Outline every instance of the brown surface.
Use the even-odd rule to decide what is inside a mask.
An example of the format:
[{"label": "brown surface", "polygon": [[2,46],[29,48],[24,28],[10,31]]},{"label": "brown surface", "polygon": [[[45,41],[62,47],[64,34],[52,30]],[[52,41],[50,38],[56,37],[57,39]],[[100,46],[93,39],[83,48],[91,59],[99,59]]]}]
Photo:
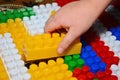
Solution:
[{"label": "brown surface", "polygon": [[30,7],[34,5],[44,4],[47,3],[51,3],[55,1],[53,0],[0,0],[0,7],[3,6],[1,7],[12,8],[17,8],[16,6],[20,5],[19,6],[18,8],[24,6],[29,6]]}]

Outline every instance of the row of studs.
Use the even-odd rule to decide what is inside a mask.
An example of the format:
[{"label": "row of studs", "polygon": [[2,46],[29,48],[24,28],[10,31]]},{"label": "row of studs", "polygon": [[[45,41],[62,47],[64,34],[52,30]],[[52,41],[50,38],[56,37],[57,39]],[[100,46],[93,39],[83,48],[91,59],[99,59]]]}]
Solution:
[{"label": "row of studs", "polygon": [[33,6],[33,11],[37,14],[34,16],[30,16],[30,18],[28,17],[24,17],[23,20],[24,23],[26,28],[29,33],[29,34],[33,35],[37,34],[41,34],[44,33],[44,27],[46,22],[50,16],[52,11],[57,11],[60,7],[56,4],[58,3],[51,3],[53,4],[49,4],[37,6]]},{"label": "row of studs", "polygon": [[[120,41],[116,40],[116,37],[114,35],[112,35],[112,33],[110,31],[107,31],[107,29],[105,27],[103,27],[103,24],[98,21],[97,23],[96,26],[98,26],[97,28],[96,27],[94,27],[94,30],[96,30],[96,32],[98,32],[99,35],[101,40],[104,41],[106,46],[109,46],[109,47],[111,51],[114,51],[115,54],[113,55],[116,56],[120,58],[120,50],[119,51]],[[112,70],[112,74],[115,75],[118,77],[118,80],[120,79],[120,69],[119,68],[120,68],[120,61],[119,61],[119,65],[115,65],[114,63],[113,65],[112,64],[110,69]],[[100,30],[102,31],[102,30],[105,30],[104,32],[100,32]],[[99,25],[99,26],[98,25]]]},{"label": "row of studs", "polygon": [[21,60],[21,56],[18,54],[18,50],[16,48],[14,43],[13,42],[12,37],[11,39],[11,34],[9,33],[5,33],[3,38],[2,35],[0,39],[1,43],[0,46],[4,48],[1,48],[2,52],[2,58],[3,62],[6,67],[6,69],[10,77],[10,80],[30,80],[30,76],[27,72],[27,68],[24,66],[24,62]]}]

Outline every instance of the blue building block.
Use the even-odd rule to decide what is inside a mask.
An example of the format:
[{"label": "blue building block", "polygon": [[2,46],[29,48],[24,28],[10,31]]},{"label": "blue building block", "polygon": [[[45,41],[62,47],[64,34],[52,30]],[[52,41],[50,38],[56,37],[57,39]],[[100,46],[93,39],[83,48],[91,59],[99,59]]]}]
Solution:
[{"label": "blue building block", "polygon": [[83,64],[87,66],[91,69],[89,70],[95,74],[99,71],[105,71],[106,67],[106,64],[103,62],[102,61],[100,57],[96,55],[96,52],[92,50],[92,47],[88,45],[85,41],[82,40],[81,42],[83,42],[81,43],[86,45],[83,45],[80,56],[80,57],[84,60],[85,64]]},{"label": "blue building block", "polygon": [[120,40],[120,26],[116,26],[118,27],[110,28],[110,30],[112,33],[112,35],[116,36],[116,39],[119,40]]}]

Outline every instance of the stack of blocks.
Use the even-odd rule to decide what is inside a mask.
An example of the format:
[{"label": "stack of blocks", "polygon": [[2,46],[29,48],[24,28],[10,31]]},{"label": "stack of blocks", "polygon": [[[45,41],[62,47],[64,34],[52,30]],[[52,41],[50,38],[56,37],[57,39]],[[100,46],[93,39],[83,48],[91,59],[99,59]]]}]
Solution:
[{"label": "stack of blocks", "polygon": [[[120,28],[119,24],[120,16],[120,11],[113,6],[115,5],[111,5],[106,9],[104,13],[95,23],[91,29],[85,34],[81,37],[81,40],[77,40],[67,49],[63,55],[58,55],[57,51],[56,50],[58,45],[65,35],[65,33],[44,33],[44,29],[45,23],[48,19],[50,16],[54,15],[56,11],[60,9],[60,6],[61,6],[67,3],[67,0],[62,5],[60,1],[58,1],[60,5],[59,6],[55,3],[37,6],[33,6],[32,8],[28,7],[29,8],[16,9],[12,11],[8,10],[4,12],[0,11],[0,66],[0,80],[120,80],[120,48],[119,50],[120,44]],[[109,21],[106,21],[106,19],[102,17],[103,16],[108,16],[105,18],[113,19],[114,23],[112,24],[108,24]],[[105,27],[103,27],[107,25],[107,24],[110,26]],[[117,25],[117,28],[112,26]],[[71,1],[75,1],[73,0],[68,0]]]}]

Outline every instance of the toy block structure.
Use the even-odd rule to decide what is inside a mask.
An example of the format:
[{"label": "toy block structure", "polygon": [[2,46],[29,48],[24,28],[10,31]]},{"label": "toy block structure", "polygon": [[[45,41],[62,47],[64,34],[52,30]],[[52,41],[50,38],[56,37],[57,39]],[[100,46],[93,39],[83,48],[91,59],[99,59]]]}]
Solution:
[{"label": "toy block structure", "polygon": [[64,60],[61,58],[57,58],[57,60],[56,61],[52,60],[49,60],[47,65],[45,62],[40,62],[39,65],[33,64],[31,64],[29,69],[28,72],[32,75],[31,78],[32,76],[31,80],[39,80],[37,79],[44,80],[78,80],[74,77],[72,77],[72,72],[68,70],[68,65],[66,64],[64,64]]},{"label": "toy block structure", "polygon": [[21,18],[22,19],[24,17],[29,17],[35,15],[35,11],[34,13],[32,8],[21,8],[21,9],[7,10],[3,12],[4,11],[0,11],[0,17],[1,15],[0,19],[0,23],[6,23],[8,19],[14,19],[15,20],[17,18]]},{"label": "toy block structure", "polygon": [[[18,5],[27,4],[22,6],[26,8],[22,8],[18,9],[11,10],[11,9],[4,11],[0,11],[0,66],[0,80],[120,80],[120,28],[119,24],[120,20],[120,9],[118,8],[114,5],[113,4],[108,7],[100,17],[93,25],[93,27],[80,37],[80,39],[74,41],[64,53],[64,54],[59,55],[57,52],[57,48],[59,44],[65,36],[66,34],[60,31],[58,31],[51,33],[44,33],[44,30],[45,24],[49,17],[54,16],[54,15],[58,9],[62,8],[59,6],[62,6],[69,2],[76,1],[74,0],[54,0],[57,2],[52,2],[52,0],[29,0],[26,3],[26,0],[10,0],[4,5],[4,1],[2,1],[2,6],[0,0],[0,7],[8,4],[18,3]],[[43,3],[45,2],[46,4],[37,5],[32,4],[31,1],[36,2],[34,1],[38,2],[41,1]],[[29,6],[34,6],[32,7],[25,7],[26,5]],[[53,3],[46,3],[47,1]]]},{"label": "toy block structure", "polygon": [[[44,59],[49,58],[62,56],[67,55],[78,54],[80,53],[82,44],[81,44],[79,40],[75,40],[77,41],[73,43],[66,51],[63,55],[59,55],[57,52],[57,47],[62,39],[64,38],[65,34],[61,33],[62,34],[58,33],[54,33],[50,34],[51,33],[47,34],[47,33],[35,35],[33,36],[30,35],[25,28],[24,24],[23,23],[20,18],[16,18],[15,21],[12,19],[8,19],[7,23],[2,23],[0,24],[1,30],[0,30],[2,35],[3,34],[6,32],[10,32],[14,42],[15,43],[17,48],[18,48],[20,54],[26,58],[24,60],[28,61],[33,60]],[[49,55],[48,53],[49,51]]]},{"label": "toy block structure", "polygon": [[52,35],[50,34],[44,34],[33,36],[35,37],[28,38],[28,41],[26,38],[27,42],[26,40],[24,47],[25,53],[24,53],[26,60],[27,61],[31,60],[44,59],[49,58],[62,56],[76,54],[80,54],[81,49],[79,48],[83,45],[78,41],[74,42],[64,53],[65,54],[59,55],[57,52],[57,47],[58,45],[65,35],[66,34],[61,34],[61,35],[57,33],[53,33]]},{"label": "toy block structure", "polygon": [[60,8],[57,3],[53,3],[51,4],[47,3],[46,5],[34,6],[31,9],[30,7],[26,8],[22,8],[18,10],[17,9],[12,11],[10,11],[8,10],[4,12],[0,12],[0,14],[2,17],[0,19],[0,34],[3,34],[7,32],[11,33],[12,38],[14,43],[16,44],[16,48],[18,49],[20,55],[21,53],[22,57],[25,61],[37,60],[50,58],[62,56],[76,54],[80,54],[82,43],[81,45],[80,40],[76,40],[65,52],[63,55],[59,55],[57,52],[57,47],[62,39],[64,38],[65,34],[63,33],[51,33],[53,34],[44,33],[44,27],[46,22],[50,16],[54,15],[56,11]]},{"label": "toy block structure", "polygon": [[1,23],[0,26],[0,34],[4,35],[4,33],[8,33],[9,32],[10,33],[12,38],[11,39],[10,41],[13,41],[16,45],[17,50],[18,48],[19,54],[23,55],[21,54],[23,54],[22,50],[23,40],[24,42],[24,37],[28,36],[27,35],[27,33],[24,27],[24,25],[20,18],[16,18],[15,21],[12,19],[7,20],[7,23]]},{"label": "toy block structure", "polygon": [[0,70],[0,79],[3,80],[30,80],[30,76],[31,77],[27,72],[28,69],[24,66],[24,62],[21,58],[21,56],[22,55],[18,54],[18,50],[16,49],[15,45],[12,41],[11,34],[9,33],[5,33],[3,38],[1,35],[0,42],[1,42],[0,45],[0,65],[1,63]]}]

